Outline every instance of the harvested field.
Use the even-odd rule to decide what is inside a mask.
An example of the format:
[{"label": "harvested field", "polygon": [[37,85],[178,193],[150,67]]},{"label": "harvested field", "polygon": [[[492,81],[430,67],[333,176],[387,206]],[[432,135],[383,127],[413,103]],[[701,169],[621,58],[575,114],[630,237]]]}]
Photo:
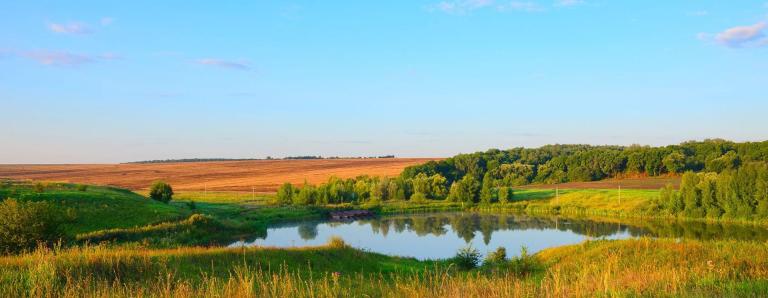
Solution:
[{"label": "harvested field", "polygon": [[308,160],[266,160],[244,161],[167,163],[147,164],[87,164],[65,165],[0,165],[0,178],[19,180],[26,179],[40,181],[65,182],[116,186],[133,190],[145,190],[154,180],[164,180],[170,183],[175,190],[200,191],[206,188],[210,191],[251,191],[253,187],[258,192],[273,192],[284,182],[302,184],[305,180],[313,184],[324,182],[331,176],[346,178],[362,175],[383,176],[396,176],[407,166],[423,163],[434,159],[424,158],[388,158],[386,159],[340,159]]},{"label": "harvested field", "polygon": [[517,187],[524,189],[540,189],[555,188],[556,186],[561,189],[614,189],[620,187],[627,189],[644,189],[657,190],[664,187],[668,184],[671,184],[676,187],[680,185],[680,177],[648,177],[644,178],[634,178],[612,179],[587,182],[573,182],[561,183],[556,185],[550,185],[536,184]]}]

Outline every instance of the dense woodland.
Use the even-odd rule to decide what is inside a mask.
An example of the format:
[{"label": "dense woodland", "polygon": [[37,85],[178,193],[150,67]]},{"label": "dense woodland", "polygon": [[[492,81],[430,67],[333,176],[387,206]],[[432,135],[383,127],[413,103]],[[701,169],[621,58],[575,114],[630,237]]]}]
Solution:
[{"label": "dense woodland", "polygon": [[682,215],[690,217],[727,218],[749,218],[753,217],[768,218],[768,166],[764,164],[750,164],[734,170],[727,170],[720,173],[708,172],[697,173],[687,172],[682,176],[682,181],[678,192],[669,186],[662,190],[658,207],[669,214],[676,215]]},{"label": "dense woodland", "polygon": [[440,161],[432,161],[419,165],[406,168],[400,176],[391,178],[362,176],[350,179],[331,178],[328,182],[317,186],[306,184],[300,188],[286,183],[278,190],[278,198],[282,203],[299,205],[396,200],[424,201],[429,200],[449,200],[458,202],[477,203],[505,202],[513,200],[513,187],[534,183],[552,184],[574,181],[592,181],[617,177],[675,175],[687,172],[717,173],[730,173],[746,165],[763,164],[768,160],[768,141],[737,143],[718,139],[701,141],[694,141],[662,147],[638,146],[549,145],[538,148],[515,148],[507,150],[492,149],[487,151],[459,155]]}]

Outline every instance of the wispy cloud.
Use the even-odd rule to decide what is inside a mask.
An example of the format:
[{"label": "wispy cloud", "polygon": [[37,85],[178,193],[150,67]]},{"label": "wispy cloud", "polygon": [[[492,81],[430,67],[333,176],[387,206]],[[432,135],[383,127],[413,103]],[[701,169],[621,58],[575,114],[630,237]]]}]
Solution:
[{"label": "wispy cloud", "polygon": [[62,51],[54,51],[39,50],[35,51],[30,51],[22,52],[20,55],[26,58],[36,61],[41,64],[45,65],[70,67],[83,65],[94,62],[93,58],[87,55],[73,53]]},{"label": "wispy cloud", "polygon": [[714,40],[722,45],[734,48],[738,48],[748,46],[762,46],[768,44],[768,38],[765,37],[764,31],[766,27],[766,22],[759,22],[752,25],[732,27],[714,35]]},{"label": "wispy cloud", "polygon": [[89,34],[93,31],[85,24],[80,22],[70,22],[68,23],[48,23],[48,29],[53,32],[63,34],[67,34],[80,35]]},{"label": "wispy cloud", "polygon": [[112,24],[115,21],[114,18],[110,17],[102,17],[100,20],[100,24],[103,26],[108,26]]},{"label": "wispy cloud", "polygon": [[494,0],[455,0],[453,1],[443,1],[438,3],[434,5],[434,9],[447,13],[465,13],[474,10],[492,6],[494,5]]},{"label": "wispy cloud", "polygon": [[249,70],[251,69],[250,65],[245,62],[241,61],[230,61],[212,58],[202,58],[204,59],[199,59],[195,61],[197,64],[217,67],[236,70]]},{"label": "wispy cloud", "polygon": [[542,11],[545,9],[537,4],[538,3],[527,1],[511,1],[498,5],[497,8],[500,11],[516,11],[531,12]]},{"label": "wispy cloud", "polygon": [[18,56],[35,61],[43,65],[65,67],[76,67],[101,61],[122,59],[122,56],[112,53],[107,53],[94,55],[74,53],[66,51],[36,50],[28,51],[13,52]]},{"label": "wispy cloud", "polygon": [[567,7],[568,6],[574,6],[578,5],[585,4],[585,1],[581,0],[558,0],[557,2],[556,0],[555,6]]}]

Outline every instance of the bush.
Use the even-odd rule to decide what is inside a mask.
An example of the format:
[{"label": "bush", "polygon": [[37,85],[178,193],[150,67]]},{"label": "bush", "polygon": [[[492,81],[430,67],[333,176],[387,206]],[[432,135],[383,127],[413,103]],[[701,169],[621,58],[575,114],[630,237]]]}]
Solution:
[{"label": "bush", "polygon": [[527,275],[536,269],[536,265],[537,265],[536,261],[534,257],[528,254],[528,249],[524,245],[521,249],[520,256],[514,257],[510,260],[510,266],[512,271],[517,274],[522,275]]},{"label": "bush", "polygon": [[337,236],[332,236],[328,241],[327,245],[332,248],[346,248],[350,246],[341,238],[342,237]]},{"label": "bush", "polygon": [[194,200],[189,200],[191,201],[187,202],[187,205],[190,210],[195,210],[197,209],[196,204]]},{"label": "bush", "polygon": [[498,247],[497,250],[489,254],[486,258],[485,263],[488,264],[500,264],[506,261],[506,249],[503,247]]},{"label": "bush", "polygon": [[4,254],[15,253],[27,250],[32,250],[39,244],[50,246],[62,238],[63,234],[60,228],[60,224],[63,223],[63,217],[47,202],[28,202],[18,201],[14,199],[6,199],[0,203],[0,252]]},{"label": "bush", "polygon": [[162,202],[166,204],[171,201],[174,193],[170,185],[162,181],[157,181],[151,186],[150,191],[150,197],[154,200]]},{"label": "bush", "polygon": [[426,203],[427,199],[425,194],[418,192],[416,193],[414,193],[411,197],[411,202],[414,203]]},{"label": "bush", "polygon": [[479,265],[481,256],[479,251],[470,245],[460,249],[459,250],[453,260],[459,269],[466,270],[470,270],[475,268]]},{"label": "bush", "polygon": [[77,184],[77,190],[83,192],[87,191],[88,186],[83,184],[79,184],[78,186]]},{"label": "bush", "polygon": [[45,190],[45,185],[43,183],[39,182],[37,182],[36,184],[35,182],[34,188],[35,192],[40,193],[44,192]]}]

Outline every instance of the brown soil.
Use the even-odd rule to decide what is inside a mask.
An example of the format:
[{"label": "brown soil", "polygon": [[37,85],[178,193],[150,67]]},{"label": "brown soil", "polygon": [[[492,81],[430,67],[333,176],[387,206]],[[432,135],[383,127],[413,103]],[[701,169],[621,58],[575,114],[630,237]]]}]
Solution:
[{"label": "brown soil", "polygon": [[115,186],[135,190],[147,189],[153,181],[162,180],[169,182],[175,190],[200,191],[205,189],[213,191],[251,191],[253,187],[258,192],[273,192],[284,182],[302,184],[305,180],[312,184],[322,183],[332,176],[348,178],[360,175],[383,176],[396,176],[406,167],[435,159],[423,158],[393,158],[389,159],[339,159],[317,160],[269,160],[247,161],[205,162],[144,164],[85,164],[63,165],[0,165],[0,178],[19,180],[25,179],[41,181],[65,182]]}]

